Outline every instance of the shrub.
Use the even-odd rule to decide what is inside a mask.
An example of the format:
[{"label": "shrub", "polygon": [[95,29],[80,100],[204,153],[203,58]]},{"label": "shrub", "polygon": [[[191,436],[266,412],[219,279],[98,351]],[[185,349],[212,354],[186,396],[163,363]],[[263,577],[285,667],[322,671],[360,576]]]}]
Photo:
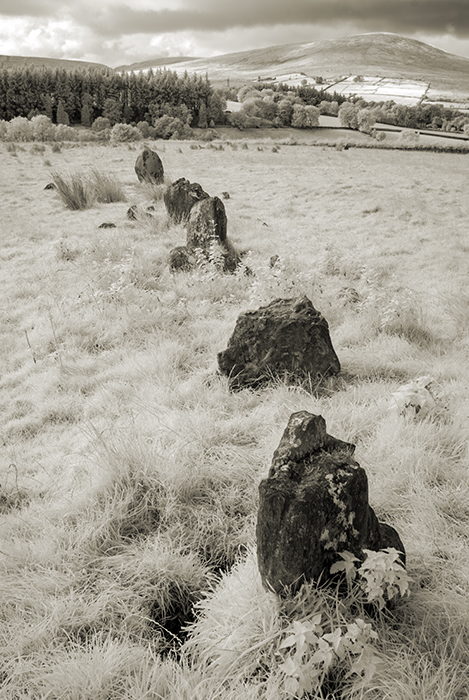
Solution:
[{"label": "shrub", "polygon": [[111,125],[110,120],[104,117],[97,117],[95,121],[93,122],[92,127],[91,127],[93,131],[97,132],[106,130],[111,128]]},{"label": "shrub", "polygon": [[30,121],[25,117],[16,117],[7,123],[7,129],[6,138],[10,141],[20,141],[25,142],[33,140],[33,132]]},{"label": "shrub", "polygon": [[7,135],[7,122],[3,120],[0,120],[0,140],[5,140]]},{"label": "shrub", "polygon": [[78,132],[78,141],[82,143],[92,142],[101,142],[107,138],[108,134],[108,130],[98,132],[94,132],[88,129],[84,130]]},{"label": "shrub", "polygon": [[34,116],[31,120],[31,125],[34,139],[37,141],[55,141],[56,127],[52,123],[52,121],[45,115]]},{"label": "shrub", "polygon": [[55,136],[56,140],[61,141],[77,141],[79,137],[79,132],[75,129],[67,125],[63,124],[58,124],[55,128]]},{"label": "shrub", "polygon": [[189,139],[193,136],[193,130],[178,118],[175,118],[168,115],[165,115],[160,118],[155,120],[154,126],[155,134],[155,138],[170,139]]},{"label": "shrub", "polygon": [[150,133],[149,130],[150,126],[148,122],[146,121],[141,121],[137,123],[137,129],[141,132],[141,136],[146,139],[150,137]]},{"label": "shrub", "polygon": [[241,130],[247,128],[259,128],[262,120],[258,117],[252,116],[247,115],[243,110],[230,114],[229,119],[231,125]]},{"label": "shrub", "polygon": [[136,127],[132,126],[128,124],[116,123],[112,128],[110,136],[110,140],[114,143],[134,141],[141,140],[142,136],[141,131]]},{"label": "shrub", "polygon": [[408,144],[415,144],[419,142],[420,138],[420,134],[418,131],[411,129],[403,129],[399,135],[399,141]]}]

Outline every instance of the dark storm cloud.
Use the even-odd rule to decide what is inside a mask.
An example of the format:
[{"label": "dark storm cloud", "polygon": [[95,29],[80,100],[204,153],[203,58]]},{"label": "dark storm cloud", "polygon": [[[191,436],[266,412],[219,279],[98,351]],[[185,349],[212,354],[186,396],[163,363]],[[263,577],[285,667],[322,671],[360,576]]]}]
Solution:
[{"label": "dark storm cloud", "polygon": [[221,31],[236,27],[269,26],[281,24],[327,24],[339,22],[350,22],[363,31],[387,31],[407,34],[419,31],[429,33],[451,33],[458,36],[469,36],[469,0],[292,0],[288,3],[283,0],[241,0],[228,5],[217,0],[199,0],[180,9],[143,10],[133,9],[123,4],[100,10],[87,17],[81,14],[81,21],[104,35],[111,36],[117,33],[165,33],[181,31]]}]

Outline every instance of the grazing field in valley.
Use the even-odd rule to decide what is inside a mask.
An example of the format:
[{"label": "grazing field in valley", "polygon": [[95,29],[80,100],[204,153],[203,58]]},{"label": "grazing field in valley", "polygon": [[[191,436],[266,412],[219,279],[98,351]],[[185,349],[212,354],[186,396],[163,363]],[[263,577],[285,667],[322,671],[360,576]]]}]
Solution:
[{"label": "grazing field in valley", "polygon": [[[324,632],[336,630],[344,614],[332,595],[310,589],[287,608],[261,587],[255,561],[256,493],[291,413],[304,410],[324,416],[329,434],[356,445],[356,458],[369,476],[370,502],[380,519],[396,527],[406,547],[410,592],[393,610],[366,619],[376,632],[372,655],[363,655],[362,668],[348,675],[337,646],[330,677],[311,697],[385,700],[464,699],[469,685],[469,291],[469,156],[462,154],[329,147],[262,139],[204,142],[148,142],[162,157],[167,183],[183,176],[224,200],[230,241],[245,257],[238,273],[225,276],[209,262],[191,272],[169,273],[168,251],[185,242],[185,230],[168,222],[160,188],[140,185],[133,169],[141,145],[50,145],[1,143],[0,348],[0,699],[143,700],[291,698],[284,664],[288,646],[281,643],[293,623],[321,613]],[[326,318],[342,370],[339,376],[294,387],[279,381],[262,390],[229,391],[227,379],[217,374],[216,353],[225,348],[239,313],[278,298],[305,295]],[[55,189],[43,189],[56,175],[89,174],[94,170],[121,183],[121,200],[74,211],[67,208]],[[392,407],[392,392],[426,374],[438,388],[437,400],[425,415],[399,415]],[[125,214],[132,204],[153,205],[152,215],[129,220]]]}]

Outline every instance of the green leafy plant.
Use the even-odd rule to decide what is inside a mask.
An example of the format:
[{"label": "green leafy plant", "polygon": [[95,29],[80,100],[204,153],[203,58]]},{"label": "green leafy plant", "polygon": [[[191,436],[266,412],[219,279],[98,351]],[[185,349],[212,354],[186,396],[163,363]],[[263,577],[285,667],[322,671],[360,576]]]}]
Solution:
[{"label": "green leafy plant", "polygon": [[[333,672],[345,679],[358,676],[367,681],[371,679],[381,661],[372,644],[379,638],[370,623],[365,622],[360,616],[349,621],[344,613],[348,609],[345,604],[338,624],[334,623],[325,613],[318,613],[309,619],[295,620],[284,632],[285,636],[279,645],[278,652],[282,658],[279,668],[284,677],[284,689],[291,696],[300,698],[307,694],[320,693],[326,677]],[[392,547],[376,552],[365,549],[366,559],[357,569],[359,559],[348,551],[340,553],[341,559],[331,567],[331,574],[344,572],[351,598],[357,603],[374,603],[381,611],[388,601],[399,596],[409,595],[409,577],[399,559],[400,553]]]},{"label": "green leafy plant", "polygon": [[363,676],[367,679],[371,678],[379,663],[379,659],[371,646],[378,636],[369,623],[364,622],[361,618],[357,618],[352,622],[334,627],[328,632],[326,627],[321,624],[323,615],[319,613],[306,622],[294,621],[291,627],[286,630],[287,636],[279,645],[280,652],[287,650],[279,667],[284,676],[284,690],[294,697],[302,697],[307,693],[319,692],[327,675],[341,665],[344,677],[348,678],[354,675]]},{"label": "green leafy plant", "polygon": [[378,552],[364,550],[367,556],[364,563],[360,566],[358,573],[362,580],[361,584],[369,602],[376,602],[380,610],[384,607],[387,601],[391,600],[399,595],[402,597],[410,595],[409,584],[411,580],[399,559],[400,552],[392,548],[387,548]]},{"label": "green leafy plant", "polygon": [[410,595],[409,585],[411,580],[401,562],[400,553],[394,548],[386,548],[377,552],[365,549],[366,559],[357,570],[355,564],[360,560],[348,551],[340,553],[342,560],[335,563],[330,570],[332,574],[344,572],[349,587],[358,574],[358,586],[364,593],[368,603],[375,602],[380,610],[384,608],[386,603],[399,595],[402,597]]}]

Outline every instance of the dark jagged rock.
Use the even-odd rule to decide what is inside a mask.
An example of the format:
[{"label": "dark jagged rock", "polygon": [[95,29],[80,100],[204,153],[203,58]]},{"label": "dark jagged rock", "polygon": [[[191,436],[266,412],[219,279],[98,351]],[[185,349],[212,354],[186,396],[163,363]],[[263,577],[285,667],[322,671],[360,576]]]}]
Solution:
[{"label": "dark jagged rock", "polygon": [[146,148],[138,155],[135,165],[135,171],[140,182],[146,182],[156,184],[163,184],[164,178],[164,168],[161,159],[157,153],[147,148]]},{"label": "dark jagged rock", "polygon": [[224,204],[218,197],[209,197],[198,202],[191,210],[187,228],[187,243],[190,248],[199,248],[207,251],[214,240],[223,245],[226,241],[227,237],[227,219]]},{"label": "dark jagged rock", "polygon": [[365,548],[376,551],[392,546],[402,553],[401,560],[405,565],[405,550],[397,531],[390,526],[379,522],[368,501],[368,483],[365,471],[353,458],[355,446],[328,435],[323,417],[302,411],[292,414],[274,456],[268,476],[259,486],[260,499],[256,532],[259,570],[265,587],[280,593],[287,587],[295,591],[306,581],[326,581],[330,576],[330,568],[339,558],[339,552],[349,551],[363,561]]},{"label": "dark jagged rock", "polygon": [[199,183],[192,183],[184,178],[179,178],[166,189],[163,198],[169,216],[174,223],[186,223],[189,217],[192,208],[197,202],[210,197],[203,189]]},{"label": "dark jagged rock", "polygon": [[97,227],[100,229],[105,229],[116,228],[116,224],[111,222],[103,222]]},{"label": "dark jagged rock", "polygon": [[241,258],[227,238],[227,219],[223,202],[217,197],[209,197],[201,200],[192,207],[187,225],[187,247],[191,250],[199,249],[208,258],[215,253],[222,258],[222,268],[224,272],[233,272],[238,266]]},{"label": "dark jagged rock", "polygon": [[275,378],[285,378],[292,382],[301,381],[310,376],[323,376],[339,373],[340,363],[331,343],[327,321],[306,296],[292,299],[278,299],[254,311],[245,312],[239,316],[226,350],[218,353],[218,365],[221,373],[229,377],[231,388],[237,389],[247,385],[253,387]]}]

